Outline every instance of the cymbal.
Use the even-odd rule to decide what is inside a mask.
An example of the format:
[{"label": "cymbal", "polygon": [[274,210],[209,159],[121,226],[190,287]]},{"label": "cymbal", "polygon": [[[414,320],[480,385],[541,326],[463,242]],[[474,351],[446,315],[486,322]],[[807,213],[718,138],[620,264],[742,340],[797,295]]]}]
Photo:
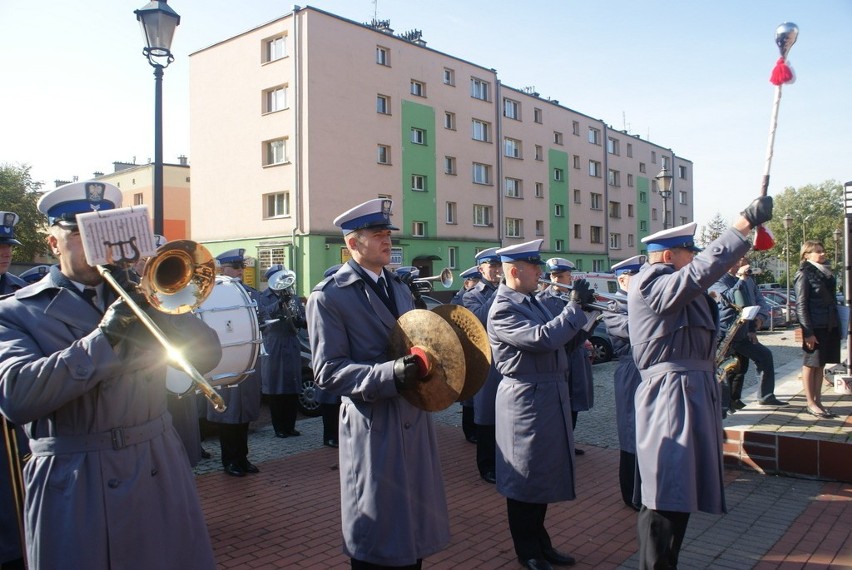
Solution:
[{"label": "cymbal", "polygon": [[431,358],[431,369],[429,374],[411,387],[400,394],[413,405],[426,411],[439,411],[447,408],[456,401],[465,384],[465,355],[458,338],[451,325],[438,315],[426,310],[415,309],[404,313],[398,320],[390,335],[389,356],[395,359],[410,353],[412,347],[422,347]]},{"label": "cymbal", "polygon": [[490,366],[492,356],[486,330],[478,318],[468,309],[459,305],[445,304],[434,307],[432,311],[447,321],[453,328],[461,343],[465,358],[466,370],[464,386],[459,396],[458,401],[468,400],[476,394],[485,382]]}]

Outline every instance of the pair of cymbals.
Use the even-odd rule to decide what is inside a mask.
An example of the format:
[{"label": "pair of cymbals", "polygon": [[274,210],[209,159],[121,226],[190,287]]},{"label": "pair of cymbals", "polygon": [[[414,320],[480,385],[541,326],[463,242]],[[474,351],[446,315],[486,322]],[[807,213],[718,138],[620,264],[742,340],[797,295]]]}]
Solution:
[{"label": "pair of cymbals", "polygon": [[427,411],[439,411],[447,408],[454,402],[470,399],[484,384],[491,362],[491,352],[485,329],[473,313],[460,305],[440,305],[431,311],[415,309],[402,315],[391,334],[389,351],[391,358],[398,358],[412,352],[422,350],[429,355],[430,363],[429,373],[410,388],[403,391],[402,395],[413,405]]}]

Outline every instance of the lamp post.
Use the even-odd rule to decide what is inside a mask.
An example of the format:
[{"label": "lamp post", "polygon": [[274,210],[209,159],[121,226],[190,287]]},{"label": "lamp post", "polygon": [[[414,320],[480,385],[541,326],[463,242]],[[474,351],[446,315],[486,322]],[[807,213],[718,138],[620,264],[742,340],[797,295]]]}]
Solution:
[{"label": "lamp post", "polygon": [[667,229],[667,200],[671,197],[672,193],[671,187],[673,178],[672,174],[668,170],[665,165],[655,177],[658,183],[658,191],[663,200],[664,205],[664,209],[663,213],[664,217],[663,229]]},{"label": "lamp post", "polygon": [[785,248],[786,256],[786,296],[787,314],[788,322],[790,319],[791,306],[790,295],[790,277],[789,256],[790,252],[789,247],[789,234],[794,218],[788,213],[783,220],[786,236],[786,244]]},{"label": "lamp post", "polygon": [[174,59],[170,49],[175,29],[180,24],[180,16],[167,5],[167,0],[152,0],[142,8],[134,11],[141,25],[146,43],[143,54],[154,69],[155,83],[155,103],[153,201],[154,233],[163,235],[164,206],[163,201],[163,167],[162,144],[162,79],[164,70]]},{"label": "lamp post", "polygon": [[836,228],[833,233],[834,247],[834,262],[833,266],[835,273],[838,273],[837,269],[839,245],[842,233],[840,229]]}]

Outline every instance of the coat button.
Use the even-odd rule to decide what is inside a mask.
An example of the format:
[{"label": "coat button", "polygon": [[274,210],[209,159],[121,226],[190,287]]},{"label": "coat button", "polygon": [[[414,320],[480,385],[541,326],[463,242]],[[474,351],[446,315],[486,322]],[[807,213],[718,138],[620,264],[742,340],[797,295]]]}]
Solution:
[{"label": "coat button", "polygon": [[80,365],[76,367],[76,374],[80,376],[84,376],[88,375],[88,368],[84,366]]},{"label": "coat button", "polygon": [[404,424],[404,428],[407,429],[409,429],[411,426],[410,422],[405,422]]},{"label": "coat button", "polygon": [[151,475],[152,477],[157,475],[158,474],[158,470],[155,468],[154,467],[151,471]]},{"label": "coat button", "polygon": [[121,482],[117,479],[110,479],[108,482],[108,486],[113,489],[118,488]]}]

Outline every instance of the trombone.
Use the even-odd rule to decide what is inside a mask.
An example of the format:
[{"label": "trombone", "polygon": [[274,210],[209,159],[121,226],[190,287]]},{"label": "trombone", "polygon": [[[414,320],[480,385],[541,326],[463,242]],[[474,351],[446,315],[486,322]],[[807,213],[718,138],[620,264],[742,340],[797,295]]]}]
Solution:
[{"label": "trombone", "polygon": [[[188,312],[202,303],[212,291],[215,284],[215,261],[210,253],[204,246],[189,240],[179,240],[165,244],[146,262],[139,289],[153,308],[169,314],[180,314]],[[137,317],[166,350],[169,358],[193,379],[199,389],[218,412],[224,412],[226,407],[223,399],[212,386],[178,350],[174,348],[166,336],[151,318],[120,285],[106,266],[96,265],[97,271],[129,306]]]},{"label": "trombone", "polygon": [[[565,289],[566,293],[556,293],[555,296],[569,302],[570,297],[567,293],[573,290],[573,286],[551,281],[540,277],[537,281],[541,284],[545,284],[554,287]],[[596,301],[585,305],[585,306],[599,311],[618,312],[616,310],[611,308],[608,304]],[[594,291],[594,295],[597,297],[601,297],[610,301],[614,301],[617,297],[612,294]]]}]

